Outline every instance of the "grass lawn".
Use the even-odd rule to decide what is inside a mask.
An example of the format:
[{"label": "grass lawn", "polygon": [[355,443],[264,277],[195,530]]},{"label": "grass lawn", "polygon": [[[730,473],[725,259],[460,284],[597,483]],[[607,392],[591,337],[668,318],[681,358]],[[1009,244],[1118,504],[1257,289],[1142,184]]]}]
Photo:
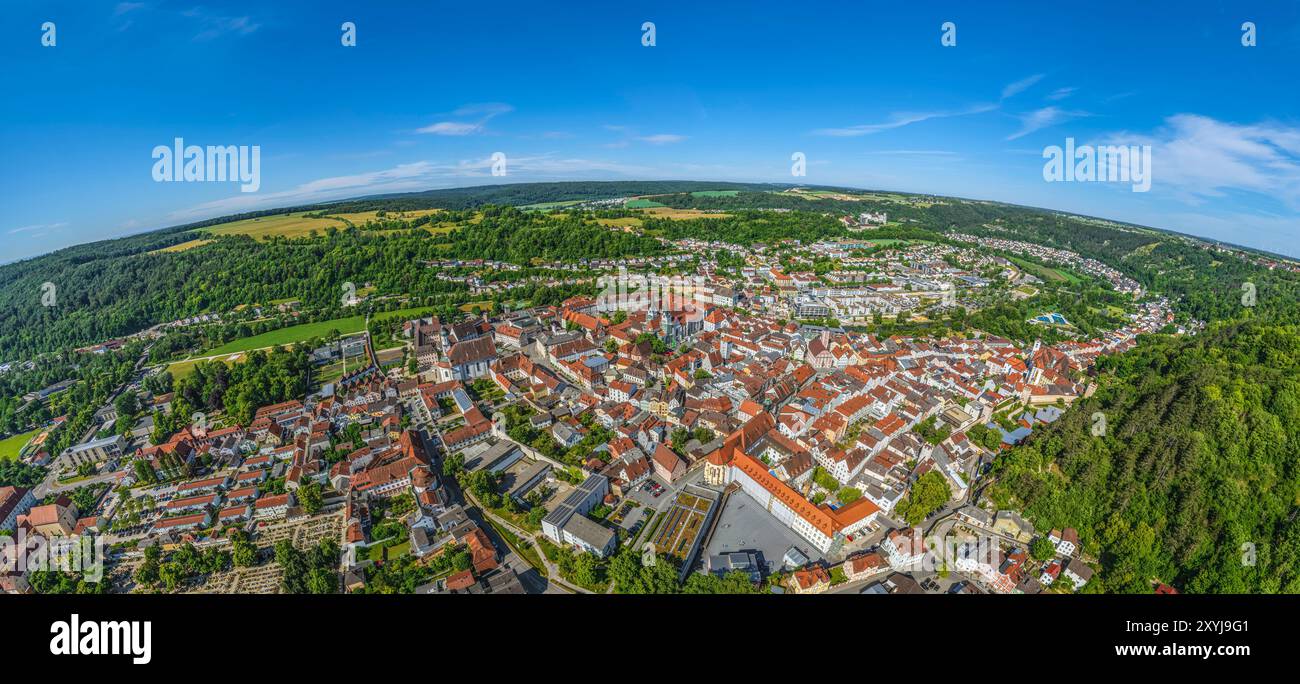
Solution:
[{"label": "grass lawn", "polygon": [[408,539],[387,548],[387,556],[390,560],[406,554],[409,553],[410,543],[409,539]]},{"label": "grass lawn", "polygon": [[[174,380],[178,380],[193,373],[197,360],[183,360],[169,364],[166,370],[172,374]],[[214,359],[227,363],[231,362],[227,359]]]},{"label": "grass lawn", "polygon": [[41,427],[29,432],[17,434],[6,438],[0,441],[0,460],[9,460],[16,459],[20,453],[22,448],[33,438],[41,432]]},{"label": "grass lawn", "polygon": [[[166,367],[176,380],[193,372],[194,366],[203,357],[217,356],[225,358],[210,359],[230,363],[242,360],[242,352],[276,346],[289,345],[316,337],[323,337],[336,328],[343,335],[362,332],[366,318],[362,315],[326,321],[296,325],[236,340],[216,348],[202,352],[189,359],[173,362]],[[375,314],[375,319],[380,320],[396,317],[414,317],[429,313],[429,308],[409,308]]]},{"label": "grass lawn", "polygon": [[1083,279],[1069,271],[1062,269],[1043,266],[1027,260],[1013,256],[1009,259],[1022,269],[1047,281],[1060,282],[1068,282],[1072,284],[1081,283]]},{"label": "grass lawn", "polygon": [[664,204],[652,200],[644,199],[634,199],[626,202],[625,207],[629,209],[639,209],[657,207],[664,207]]}]

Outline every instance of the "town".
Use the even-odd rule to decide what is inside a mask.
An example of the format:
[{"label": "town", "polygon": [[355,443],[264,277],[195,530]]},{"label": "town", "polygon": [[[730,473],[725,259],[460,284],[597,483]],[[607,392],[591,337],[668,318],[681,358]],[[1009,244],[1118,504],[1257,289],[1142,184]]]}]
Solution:
[{"label": "town", "polygon": [[[598,283],[599,294],[572,296],[557,305],[404,320],[397,347],[379,354],[368,330],[312,351],[319,363],[342,363],[338,375],[301,398],[258,407],[243,425],[226,415],[172,416],[175,431],[162,436],[148,415],[170,415],[175,397],[156,381],[163,367],[147,366],[121,391],[146,408],[138,425],[112,435],[116,410],[106,405],[88,438],[55,455],[41,448],[58,419],[23,448],[23,461],[50,468],[45,482],[0,490],[0,520],[15,540],[6,553],[20,556],[24,538],[66,548],[91,539],[102,546],[109,591],[469,593],[598,593],[643,591],[660,570],[685,590],[790,593],[1034,593],[1084,590],[1097,567],[1072,529],[1036,530],[1017,510],[998,508],[982,491],[993,461],[1066,412],[1092,389],[1087,373],[1099,357],[1131,349],[1141,334],[1171,329],[1171,305],[1107,266],[1059,249],[955,234],[955,244],[857,239],[747,246],[718,241],[676,240],[664,257],[543,264],[539,285]],[[1129,300],[1123,325],[1088,338],[1057,313],[1040,316],[1060,339],[1023,346],[988,333],[878,336],[846,327],[853,323],[929,321],[1035,293],[1044,279],[991,249],[1058,264],[1103,283]],[[481,293],[494,286],[482,276],[519,270],[506,262],[449,260],[423,264]],[[0,580],[9,593],[33,591],[28,574],[11,562]],[[223,318],[213,314],[152,327],[145,339]],[[886,218],[865,215],[844,222],[868,227]],[[105,353],[124,341],[84,350]]]}]

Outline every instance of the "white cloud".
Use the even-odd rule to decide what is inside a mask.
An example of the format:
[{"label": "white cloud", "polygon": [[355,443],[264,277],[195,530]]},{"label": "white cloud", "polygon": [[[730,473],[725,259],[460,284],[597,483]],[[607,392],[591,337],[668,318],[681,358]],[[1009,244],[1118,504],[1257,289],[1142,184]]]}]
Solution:
[{"label": "white cloud", "polygon": [[663,145],[681,142],[687,139],[685,135],[665,133],[646,135],[639,135],[636,128],[624,125],[604,124],[603,128],[609,131],[622,134],[622,139],[602,144],[607,148],[626,148],[633,142],[641,142],[653,145]]},{"label": "white cloud", "polygon": [[1042,129],[1057,125],[1061,123],[1083,117],[1089,116],[1088,112],[1064,110],[1054,106],[1049,106],[1020,115],[1021,127],[1018,131],[1007,137],[1006,140],[1014,140]]},{"label": "white cloud", "polygon": [[504,103],[478,103],[463,105],[452,112],[453,115],[460,116],[470,116],[481,115],[487,118],[491,118],[501,114],[509,113],[514,111],[514,106]]},{"label": "white cloud", "polygon": [[39,224],[34,224],[23,226],[9,230],[7,234],[15,234],[27,232],[57,230],[70,225],[66,222],[55,222],[57,223]]},{"label": "white cloud", "polygon": [[431,134],[449,136],[460,136],[483,132],[483,126],[479,124],[474,123],[443,121],[417,129],[417,133]]},{"label": "white cloud", "polygon": [[181,12],[181,16],[196,19],[200,25],[200,31],[194,36],[193,40],[200,41],[210,40],[227,34],[248,35],[258,30],[262,25],[255,22],[247,15],[235,17],[215,15],[200,7],[197,7]]},{"label": "white cloud", "polygon": [[934,119],[947,118],[987,112],[997,109],[997,105],[985,104],[980,104],[962,110],[926,112],[898,112],[891,115],[889,120],[880,123],[866,124],[837,128],[827,128],[814,130],[812,134],[836,137],[854,137],[872,134]]},{"label": "white cloud", "polygon": [[956,152],[945,150],[914,150],[901,149],[897,150],[884,150],[867,152],[868,154],[879,155],[918,156],[958,156]]},{"label": "white cloud", "polygon": [[1300,127],[1274,123],[1238,124],[1193,114],[1179,114],[1166,119],[1164,126],[1151,134],[1116,133],[1104,137],[1107,144],[1152,145],[1152,182],[1157,186],[1170,187],[1192,203],[1204,198],[1221,196],[1230,190],[1250,191],[1277,197],[1294,209],[1300,210]]},{"label": "white cloud", "polygon": [[652,144],[657,145],[669,144],[679,142],[686,140],[686,136],[674,134],[654,134],[656,135],[643,136],[636,139]]},{"label": "white cloud", "polygon": [[1063,87],[1057,89],[1047,96],[1050,100],[1058,101],[1070,97],[1073,93],[1077,91],[1077,87]]},{"label": "white cloud", "polygon": [[1001,95],[1001,99],[1006,99],[1026,90],[1044,78],[1044,74],[1036,74],[1009,84],[1003,88]]},{"label": "white cloud", "polygon": [[486,132],[486,124],[494,117],[514,111],[514,107],[504,103],[478,103],[464,105],[451,112],[451,116],[462,117],[478,117],[470,121],[442,121],[417,129],[416,133],[449,136],[462,136],[474,134],[481,134]]}]

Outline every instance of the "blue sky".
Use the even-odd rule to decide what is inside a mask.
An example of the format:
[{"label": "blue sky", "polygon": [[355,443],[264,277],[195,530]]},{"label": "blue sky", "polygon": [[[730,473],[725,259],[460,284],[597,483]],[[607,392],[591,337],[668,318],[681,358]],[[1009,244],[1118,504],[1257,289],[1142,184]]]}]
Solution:
[{"label": "blue sky", "polygon": [[[796,182],[956,195],[1066,210],[1168,228],[1300,257],[1300,10],[1281,2],[1146,3],[878,2],[328,2],[119,2],[10,0],[0,24],[0,155],[0,262],[26,258],[65,246],[242,211],[377,193],[498,182],[489,172],[493,152],[507,153],[510,182],[565,179],[685,179]],[[1069,137],[1079,142],[1152,145],[1153,180],[1150,192],[1134,193],[1128,184],[1044,182],[1042,150]],[[261,189],[245,194],[233,183],[154,183],[151,150],[178,137],[190,144],[261,146]],[[956,23],[957,46],[940,46],[941,23]],[[791,178],[791,154],[807,155],[807,177]],[[1256,23],[1258,45],[1241,47],[1241,24]],[[342,47],[340,24],[357,25],[357,47]],[[43,48],[41,24],[55,22],[57,46]],[[656,23],[656,46],[641,45],[644,21]]]}]

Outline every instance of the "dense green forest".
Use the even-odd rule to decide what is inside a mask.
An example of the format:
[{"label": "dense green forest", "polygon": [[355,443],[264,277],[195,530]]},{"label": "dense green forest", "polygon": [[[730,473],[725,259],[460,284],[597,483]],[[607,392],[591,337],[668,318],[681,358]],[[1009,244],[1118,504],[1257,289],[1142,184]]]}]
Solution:
[{"label": "dense green forest", "polygon": [[1300,458],[1300,328],[1250,321],[1218,324],[1198,336],[1178,338],[1154,335],[1126,354],[1101,360],[1100,390],[1091,398],[1077,404],[1056,424],[996,460],[995,501],[1022,508],[1041,530],[1070,526],[1078,529],[1085,552],[1099,558],[1104,571],[1092,591],[1150,593],[1153,579],[1193,592],[1300,592]]},{"label": "dense green forest", "polygon": [[[169,416],[155,415],[155,423],[168,417],[185,425],[194,409],[207,413],[224,411],[234,424],[249,425],[256,409],[262,406],[304,397],[307,391],[311,366],[308,349],[302,344],[289,349],[259,350],[251,351],[243,362],[228,366],[224,363],[200,361],[189,375],[175,382],[173,410]],[[169,435],[181,426],[165,426],[159,434]]]},{"label": "dense green forest", "polygon": [[[1088,591],[1148,593],[1155,579],[1190,592],[1300,592],[1300,431],[1300,279],[1293,272],[1261,266],[1258,259],[1217,253],[1189,239],[1125,225],[1033,212],[1017,219],[975,227],[971,232],[1060,247],[1111,264],[1173,301],[1178,317],[1209,321],[1208,329],[1191,337],[1143,336],[1135,350],[1098,361],[1097,394],[1076,404],[1062,419],[995,461],[994,500],[1003,505],[1021,508],[1039,528],[1077,527],[1086,553],[1098,560],[1103,570]],[[1243,301],[1243,283],[1253,284],[1255,300]]]}]

